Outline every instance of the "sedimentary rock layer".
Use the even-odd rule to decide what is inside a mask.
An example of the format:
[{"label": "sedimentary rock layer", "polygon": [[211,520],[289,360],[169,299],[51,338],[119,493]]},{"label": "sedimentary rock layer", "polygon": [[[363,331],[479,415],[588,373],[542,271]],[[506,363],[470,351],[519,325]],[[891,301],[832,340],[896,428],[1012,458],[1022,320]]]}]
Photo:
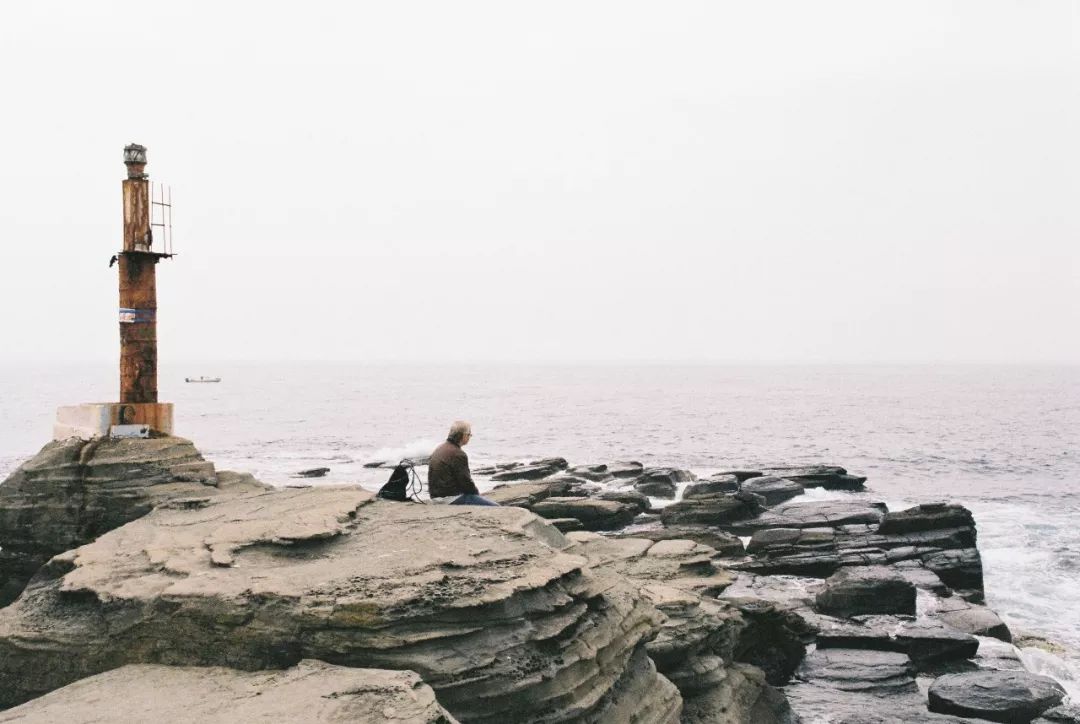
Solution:
[{"label": "sedimentary rock layer", "polygon": [[85,546],[52,559],[14,604],[0,611],[0,706],[11,706],[84,677],[132,663],[234,667],[247,670],[288,667],[310,657],[341,666],[415,670],[437,693],[440,703],[464,722],[540,721],[675,722],[682,705],[678,692],[648,661],[643,645],[658,632],[661,616],[626,580],[588,567],[584,558],[560,552],[567,544],[563,535],[527,511],[510,508],[425,506],[377,501],[359,488],[324,488],[249,492],[203,500],[199,505],[163,506]]},{"label": "sedimentary rock layer", "polygon": [[85,724],[145,724],[149,722],[198,722],[202,724],[234,724],[238,722],[383,722],[397,724],[456,724],[457,720],[437,703],[434,692],[414,672],[340,667],[306,659],[293,668],[277,671],[245,672],[219,667],[175,667],[155,665],[130,665],[84,679],[1,714],[0,723],[53,724],[58,721]]}]

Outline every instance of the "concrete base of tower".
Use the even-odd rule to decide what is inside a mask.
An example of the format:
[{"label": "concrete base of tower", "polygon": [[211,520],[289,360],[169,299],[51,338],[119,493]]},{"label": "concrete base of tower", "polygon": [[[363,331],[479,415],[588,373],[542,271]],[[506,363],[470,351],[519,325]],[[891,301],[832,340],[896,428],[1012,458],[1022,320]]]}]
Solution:
[{"label": "concrete base of tower", "polygon": [[76,437],[89,440],[95,438],[108,436],[113,426],[145,425],[155,434],[173,435],[173,403],[88,403],[79,405],[58,407],[54,425],[53,440],[60,440]]}]

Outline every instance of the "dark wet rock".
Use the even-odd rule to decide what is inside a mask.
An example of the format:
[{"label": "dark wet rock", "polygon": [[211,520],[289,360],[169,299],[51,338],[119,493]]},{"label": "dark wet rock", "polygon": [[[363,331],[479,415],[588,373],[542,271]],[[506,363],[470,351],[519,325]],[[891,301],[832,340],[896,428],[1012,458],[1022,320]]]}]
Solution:
[{"label": "dark wet rock", "polygon": [[719,556],[731,557],[743,555],[744,549],[742,541],[736,536],[717,529],[704,526],[674,526],[640,530],[633,530],[617,534],[621,536],[641,538],[655,541],[679,539],[691,540],[712,547]]},{"label": "dark wet rock", "polygon": [[830,649],[817,649],[807,657],[797,671],[796,678],[843,691],[864,692],[882,695],[916,691],[913,665],[904,653],[856,649]]},{"label": "dark wet rock", "polygon": [[[901,625],[897,620],[887,621],[878,620],[862,621],[835,618],[823,615],[812,620],[817,629],[815,639],[818,649],[838,648],[843,649],[863,649],[883,651],[902,652],[902,646],[895,640],[894,633]],[[886,617],[870,617],[876,619]]]},{"label": "dark wet rock", "polygon": [[675,498],[678,484],[694,480],[694,474],[688,471],[671,468],[647,468],[633,484],[634,489],[646,495],[662,498]]},{"label": "dark wet rock", "polygon": [[804,608],[810,613],[816,615],[810,608],[817,592],[823,586],[822,582],[791,576],[756,575],[745,571],[738,571],[729,587],[722,592],[722,597],[730,599],[757,599],[779,604],[788,609],[799,609],[802,616]]},{"label": "dark wet rock", "polygon": [[580,520],[586,530],[614,530],[628,525],[638,513],[637,505],[613,500],[604,500],[582,497],[578,498],[566,497],[548,497],[532,505],[531,510],[542,517],[551,519],[562,518],[575,518]]},{"label": "dark wet rock", "polygon": [[912,623],[902,626],[895,636],[897,642],[912,660],[917,667],[921,669],[940,662],[974,658],[979,650],[979,641],[975,637],[949,628],[940,624],[928,623]]},{"label": "dark wet rock", "polygon": [[570,480],[556,479],[549,481],[516,483],[498,486],[484,493],[485,497],[504,506],[512,506],[530,509],[535,503],[550,497],[565,496],[570,490],[573,484]]},{"label": "dark wet rock", "polygon": [[687,499],[707,496],[719,493],[735,493],[739,491],[740,487],[738,479],[732,475],[727,475],[723,476],[714,476],[691,484],[687,486],[683,493],[683,499]]},{"label": "dark wet rock", "polygon": [[763,672],[750,665],[737,663],[724,668],[725,677],[722,682],[710,689],[698,694],[685,697],[681,724],[743,724],[749,722],[756,724],[795,724],[797,721],[784,695],[769,685]]},{"label": "dark wet rock", "polygon": [[494,723],[540,719],[604,722],[676,722],[681,704],[676,688],[656,672],[643,647],[658,631],[662,618],[635,585],[563,551],[570,543],[554,528],[527,511],[506,507],[422,506],[372,500],[372,493],[348,486],[225,494],[201,507],[162,507],[76,550],[53,558],[16,602],[0,611],[0,708],[13,706],[82,678],[131,663],[213,666],[250,670],[287,668],[308,657],[343,666],[416,671],[436,693],[440,703],[462,721]]},{"label": "dark wet rock", "polygon": [[753,516],[763,508],[760,497],[740,493],[728,494],[723,493],[686,499],[662,508],[661,517],[664,526],[703,525],[728,525],[732,521]]},{"label": "dark wet rock", "polygon": [[0,486],[0,607],[12,601],[35,573],[50,557],[94,540],[98,536],[148,513],[156,505],[171,499],[216,497],[222,489],[240,486],[263,489],[251,476],[215,471],[213,464],[203,459],[190,441],[175,436],[143,439],[97,439],[89,442],[73,438],[47,444],[38,454],[15,470]]},{"label": "dark wet rock", "polygon": [[773,476],[765,476],[744,481],[741,487],[743,491],[761,495],[764,499],[767,506],[774,506],[804,493],[804,487],[800,483],[790,480]]},{"label": "dark wet rock", "polygon": [[323,477],[330,471],[330,467],[319,467],[300,471],[295,474],[296,477],[308,478]]},{"label": "dark wet rock", "polygon": [[971,672],[945,675],[937,678],[929,688],[929,709],[933,712],[1007,723],[1031,721],[1047,710],[1060,704],[1066,695],[1061,686],[1051,678],[1025,672],[983,670]]},{"label": "dark wet rock", "polygon": [[611,479],[613,476],[608,471],[608,466],[605,464],[594,464],[590,465],[579,465],[568,468],[565,472],[569,475],[591,481],[603,481]]},{"label": "dark wet rock", "polygon": [[835,547],[836,530],[830,528],[770,528],[756,531],[752,536],[747,548],[748,553],[779,552],[785,554],[797,552],[804,552],[809,549],[820,549],[832,551]]},{"label": "dark wet rock", "polygon": [[305,660],[291,668],[277,671],[243,672],[221,667],[182,667],[151,665],[129,665],[79,681],[1,714],[0,721],[24,724],[52,724],[56,722],[108,722],[118,724],[141,724],[147,722],[197,722],[211,724],[264,721],[294,722],[393,721],[403,724],[453,724],[457,722],[436,700],[434,692],[414,672],[333,666],[319,661]]},{"label": "dark wet rock", "polygon": [[926,503],[901,511],[890,511],[882,521],[877,532],[882,535],[901,534],[949,528],[975,528],[975,523],[971,512],[963,506],[943,503]]},{"label": "dark wet rock", "polygon": [[478,467],[473,469],[472,472],[474,475],[489,476],[499,472],[504,472],[524,465],[524,463],[517,461],[497,463],[491,465]]},{"label": "dark wet rock", "polygon": [[923,554],[921,559],[924,566],[935,573],[945,584],[954,589],[971,589],[980,593],[983,589],[983,571],[980,553],[976,547],[957,550],[947,550]]},{"label": "dark wet rock", "polygon": [[1036,724],[1080,724],[1080,704],[1076,703],[1055,707],[1044,712],[1041,717],[1035,720]]},{"label": "dark wet rock", "polygon": [[941,624],[932,622],[920,622],[893,616],[876,615],[863,617],[856,621],[820,617],[815,623],[818,627],[816,641],[819,648],[846,648],[901,652],[907,654],[919,671],[931,671],[943,663],[967,660],[976,656],[980,642],[973,636],[956,631]]},{"label": "dark wet rock", "polygon": [[808,488],[817,487],[833,490],[843,490],[854,491],[863,490],[867,477],[851,475],[842,467],[836,466],[820,465],[803,467],[797,466],[772,468],[764,472],[768,475],[774,475],[797,482]]},{"label": "dark wet rock", "polygon": [[823,613],[844,617],[869,614],[901,614],[914,615],[916,611],[916,600],[915,587],[908,581],[887,568],[878,566],[844,568],[827,578],[824,589],[816,596],[816,608]]},{"label": "dark wet rock", "polygon": [[746,622],[740,631],[732,654],[736,660],[754,665],[764,672],[769,683],[776,687],[787,683],[806,655],[806,647],[803,640],[808,633],[807,624],[798,614],[773,602],[756,599],[729,599],[738,609]]},{"label": "dark wet rock", "polygon": [[491,480],[501,482],[523,480],[536,480],[545,478],[555,475],[568,467],[567,461],[562,458],[547,458],[497,472],[491,475]]},{"label": "dark wet rock", "polygon": [[838,527],[853,524],[878,524],[884,515],[883,504],[855,500],[849,501],[834,501],[791,502],[783,503],[768,510],[755,517],[735,520],[725,524],[725,528],[739,535],[752,535],[755,531],[770,528],[811,528]]},{"label": "dark wet rock", "polygon": [[623,461],[607,464],[607,472],[615,478],[635,478],[640,476],[644,471],[644,467],[640,462],[632,461]]},{"label": "dark wet rock", "polygon": [[595,497],[601,500],[610,500],[628,504],[635,507],[636,513],[641,514],[652,510],[652,506],[648,496],[634,490],[609,490],[598,493]]},{"label": "dark wet rock", "polygon": [[738,483],[751,478],[762,477],[765,473],[758,470],[725,470],[723,471],[718,471],[704,480],[714,480],[730,476],[734,477]]},{"label": "dark wet rock", "polygon": [[569,532],[585,530],[583,523],[579,520],[575,518],[556,518],[554,519],[548,519],[548,523],[550,524],[560,531],[565,533]]},{"label": "dark wet rock", "polygon": [[992,637],[1008,642],[1012,640],[1011,632],[999,616],[990,609],[984,606],[971,603],[956,596],[940,600],[934,615],[956,630],[975,635]]}]

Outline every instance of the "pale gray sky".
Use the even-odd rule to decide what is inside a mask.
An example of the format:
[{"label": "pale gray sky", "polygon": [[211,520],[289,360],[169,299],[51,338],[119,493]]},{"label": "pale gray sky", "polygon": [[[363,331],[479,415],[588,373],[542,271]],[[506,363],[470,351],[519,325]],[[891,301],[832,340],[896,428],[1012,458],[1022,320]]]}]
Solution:
[{"label": "pale gray sky", "polygon": [[113,359],[118,355],[116,270],[106,264],[120,245],[121,149],[130,140],[148,145],[151,178],[173,186],[177,258],[158,267],[161,355],[185,359],[905,361],[1080,362],[1080,141],[1080,51],[1078,3],[1062,1],[641,2],[140,2],[37,2],[6,5],[1,17],[0,334],[3,361]]}]

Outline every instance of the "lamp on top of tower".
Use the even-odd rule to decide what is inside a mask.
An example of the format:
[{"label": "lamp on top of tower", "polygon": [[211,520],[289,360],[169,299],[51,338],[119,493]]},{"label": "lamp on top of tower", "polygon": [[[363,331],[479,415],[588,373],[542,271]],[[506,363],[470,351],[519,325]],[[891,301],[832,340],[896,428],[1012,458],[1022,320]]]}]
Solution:
[{"label": "lamp on top of tower", "polygon": [[144,167],[147,162],[146,147],[135,143],[131,143],[124,147],[124,162],[128,169],[128,174],[129,178],[140,178],[144,176]]}]

